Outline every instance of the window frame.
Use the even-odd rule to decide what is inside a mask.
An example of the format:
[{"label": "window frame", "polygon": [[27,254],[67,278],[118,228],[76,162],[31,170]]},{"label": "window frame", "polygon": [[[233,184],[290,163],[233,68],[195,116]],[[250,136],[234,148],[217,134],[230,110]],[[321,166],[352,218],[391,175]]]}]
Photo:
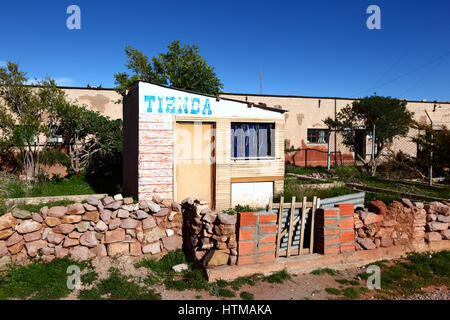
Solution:
[{"label": "window frame", "polygon": [[[275,122],[266,122],[236,121],[230,123],[230,150],[230,159],[234,161],[245,160],[271,160],[275,159],[275,131],[276,127]],[[255,135],[257,140],[256,145],[256,150],[257,156],[234,156],[240,151],[236,149],[236,139],[235,130],[234,126],[242,126],[239,129],[243,130],[244,148],[244,154],[248,153],[250,155],[249,140],[250,139],[249,128],[250,126],[257,127],[256,133]],[[268,155],[264,156],[258,155],[261,150],[260,140],[261,136],[259,132],[259,126],[267,126],[267,151]]]},{"label": "window frame", "polygon": [[[321,145],[328,144],[329,134],[329,129],[321,128],[307,128],[307,144],[317,145]],[[325,142],[320,142],[321,137],[320,136],[320,131],[321,131],[325,132],[324,141]],[[315,141],[311,141],[310,137],[313,137],[311,136],[315,136]],[[314,135],[310,134],[311,130],[312,131],[316,133]]]}]

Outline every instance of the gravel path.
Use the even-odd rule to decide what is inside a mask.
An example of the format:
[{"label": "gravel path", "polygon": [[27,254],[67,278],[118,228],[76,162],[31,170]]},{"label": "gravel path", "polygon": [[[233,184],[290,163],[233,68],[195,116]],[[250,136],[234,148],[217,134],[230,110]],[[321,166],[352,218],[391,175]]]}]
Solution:
[{"label": "gravel path", "polygon": [[422,294],[415,294],[411,296],[404,298],[396,298],[393,300],[450,300],[450,290],[446,288],[432,288],[435,289],[431,292],[429,292]]}]

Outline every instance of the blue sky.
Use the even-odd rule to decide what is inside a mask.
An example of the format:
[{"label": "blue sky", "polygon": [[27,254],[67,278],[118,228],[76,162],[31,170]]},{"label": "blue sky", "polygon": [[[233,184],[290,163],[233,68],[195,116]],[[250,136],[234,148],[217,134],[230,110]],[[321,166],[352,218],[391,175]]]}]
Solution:
[{"label": "blue sky", "polygon": [[[101,1],[2,1],[0,15],[0,65],[10,60],[20,63],[21,67],[31,77],[43,78],[47,75],[57,80],[60,85],[71,86],[101,85],[107,87],[114,87],[114,73],[125,70],[124,45],[137,47],[150,57],[166,50],[169,43],[178,39],[187,44],[198,43],[200,53],[214,69],[222,81],[226,92],[259,93],[259,73],[262,72],[262,89],[264,94],[352,97],[366,96],[373,93],[417,100],[421,99],[450,101],[450,0],[408,1],[401,0],[269,1],[197,1]],[[66,26],[66,9],[73,3],[81,8],[81,30],[69,30]],[[381,30],[370,30],[366,27],[367,7],[374,4],[381,8]]]}]

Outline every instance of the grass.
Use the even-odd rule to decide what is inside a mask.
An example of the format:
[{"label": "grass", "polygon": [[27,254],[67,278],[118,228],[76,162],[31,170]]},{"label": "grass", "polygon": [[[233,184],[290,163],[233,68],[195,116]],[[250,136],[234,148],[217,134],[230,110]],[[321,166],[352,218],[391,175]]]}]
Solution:
[{"label": "grass", "polygon": [[[399,182],[394,182],[385,180],[379,177],[371,177],[361,167],[347,166],[340,166],[332,169],[332,171],[338,178],[327,178],[327,180],[332,181],[354,182],[359,181],[366,185],[396,191],[419,194],[439,198],[450,198],[450,188],[444,188],[444,189],[427,186],[421,186],[406,184]],[[290,201],[294,195],[297,199],[301,199],[305,196],[309,198],[316,196],[322,199],[359,192],[349,187],[337,187],[326,189],[320,189],[312,187],[305,187],[304,184],[310,184],[318,183],[321,181],[310,181],[295,179],[285,179],[285,185],[284,192],[275,196],[275,201],[278,201],[283,194],[285,201]],[[365,205],[367,206],[371,200],[381,200],[388,204],[394,201],[400,200],[402,196],[389,193],[370,193],[366,192]],[[312,173],[328,173],[327,167],[296,167],[289,165],[285,165],[285,173],[307,174]]]},{"label": "grass", "polygon": [[330,294],[335,295],[340,295],[341,293],[342,292],[338,289],[334,288],[325,288],[325,291]]},{"label": "grass", "polygon": [[301,184],[299,184],[295,181],[289,180],[285,180],[284,191],[283,193],[279,193],[274,196],[274,201],[278,203],[282,195],[284,196],[285,202],[290,202],[294,196],[298,199],[303,199],[303,197],[308,197],[306,198],[311,199],[315,196],[322,199],[344,195],[353,193],[357,193],[351,188],[343,186],[344,187],[335,187],[327,189],[322,189],[309,187],[305,187]]},{"label": "grass", "polygon": [[279,271],[272,274],[263,278],[262,280],[271,283],[282,283],[287,280],[291,280],[291,276],[289,274],[286,270],[281,270],[283,271]]},{"label": "grass", "polygon": [[360,291],[357,289],[353,287],[349,287],[343,290],[343,295],[348,298],[351,299],[355,299],[359,298],[360,294]]},{"label": "grass", "polygon": [[254,300],[254,295],[251,293],[244,291],[240,293],[240,295],[241,299],[246,300]]},{"label": "grass", "polygon": [[80,299],[98,300],[106,298],[114,300],[160,300],[161,298],[160,294],[155,292],[153,289],[142,286],[135,282],[131,277],[122,275],[117,268],[111,267],[109,270],[109,278],[103,279],[92,288],[85,290],[81,290],[79,294]]},{"label": "grass", "polygon": [[337,271],[333,269],[327,268],[323,268],[321,269],[317,269],[311,272],[311,274],[317,275],[321,275],[326,273],[333,276],[337,274]]},{"label": "grass", "polygon": [[231,290],[226,288],[222,288],[214,285],[210,292],[210,295],[213,296],[221,297],[226,298],[231,298],[236,297],[236,293],[235,292]]},{"label": "grass", "polygon": [[[376,291],[380,295],[388,297],[395,296],[408,296],[416,293],[420,293],[422,289],[430,286],[441,285],[450,286],[450,251],[442,251],[434,253],[410,253],[406,259],[397,261],[392,265],[388,265],[383,262],[377,264],[381,270],[381,289]],[[361,273],[359,276],[363,279],[366,279],[371,275],[367,273]]]},{"label": "grass", "polygon": [[67,286],[67,267],[74,265],[79,266],[81,271],[87,268],[89,263],[85,262],[81,263],[77,262],[66,257],[62,259],[55,259],[50,262],[45,262],[38,259],[27,265],[13,265],[4,275],[0,275],[0,300],[11,299],[36,299],[40,300],[55,299],[59,299],[67,296],[71,291]]},{"label": "grass", "polygon": [[33,197],[48,196],[74,195],[83,194],[96,194],[95,190],[85,181],[84,176],[80,175],[76,176],[75,175],[68,178],[50,180],[45,182],[38,182],[29,186],[28,186],[23,182],[16,180],[12,180],[7,184],[6,189],[9,198]]},{"label": "grass", "polygon": [[[192,268],[192,264],[187,261],[183,251],[180,249],[175,251],[170,252],[159,260],[154,258],[144,259],[135,264],[135,268],[145,267],[152,271],[143,282],[147,285],[163,284],[166,289],[181,291],[187,290],[206,291],[212,296],[227,298],[231,298],[236,297],[236,292],[240,290],[244,285],[248,285],[253,286],[262,281],[270,283],[282,283],[287,280],[291,280],[291,275],[285,270],[279,271],[267,276],[260,274],[255,274],[250,276],[238,278],[232,281],[218,280],[213,283],[209,283],[203,271]],[[172,270],[172,266],[185,262],[188,266],[188,269],[180,273],[176,273]],[[249,295],[244,293],[244,299],[249,298]]]},{"label": "grass", "polygon": [[335,281],[341,284],[346,285],[351,285],[355,286],[360,284],[359,281],[355,280],[341,279],[336,279]]}]

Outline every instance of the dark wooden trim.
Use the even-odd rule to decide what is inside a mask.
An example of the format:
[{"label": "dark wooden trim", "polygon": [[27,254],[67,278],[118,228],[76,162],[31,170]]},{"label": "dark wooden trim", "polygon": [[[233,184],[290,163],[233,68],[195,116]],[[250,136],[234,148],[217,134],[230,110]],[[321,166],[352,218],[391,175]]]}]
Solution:
[{"label": "dark wooden trim", "polygon": [[264,177],[239,177],[231,178],[231,183],[235,183],[254,182],[267,182],[282,181],[284,180],[284,176],[268,176]]}]

